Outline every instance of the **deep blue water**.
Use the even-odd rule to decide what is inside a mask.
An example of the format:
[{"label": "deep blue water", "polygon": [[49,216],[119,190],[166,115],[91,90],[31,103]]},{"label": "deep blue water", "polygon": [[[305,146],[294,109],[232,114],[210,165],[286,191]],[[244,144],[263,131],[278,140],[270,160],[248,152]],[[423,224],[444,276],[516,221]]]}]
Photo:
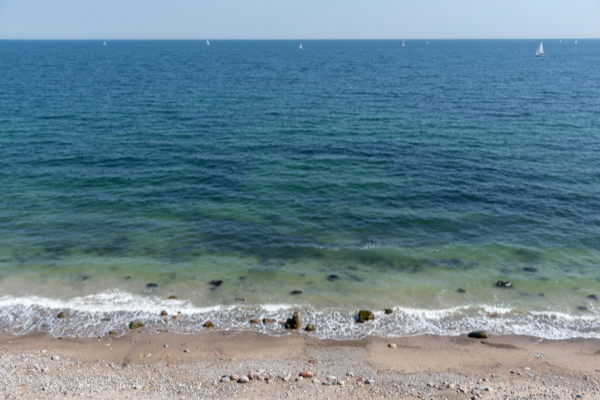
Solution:
[{"label": "deep blue water", "polygon": [[[454,307],[499,307],[513,318],[537,311],[580,317],[562,336],[587,335],[599,325],[596,304],[586,296],[600,291],[600,41],[544,40],[546,58],[533,57],[541,40],[465,41],[408,41],[405,48],[397,41],[306,41],[302,52],[295,41],[185,41],[70,41],[0,41],[0,301],[13,307],[39,307],[50,299],[84,310],[72,302],[98,292],[138,299],[124,307],[133,307],[176,291],[189,307],[232,306],[239,297],[247,299],[245,307],[300,306],[311,310],[397,307],[404,310],[439,310]],[[516,290],[504,291],[493,288],[497,279],[514,281]],[[466,329],[463,314],[439,328]],[[159,282],[159,292],[145,289],[146,282]],[[19,320],[7,311],[1,317],[9,324]],[[217,290],[207,283],[214,278],[225,280]],[[303,291],[302,297],[288,295],[294,289]],[[457,287],[466,288],[467,296],[456,294]]]}]

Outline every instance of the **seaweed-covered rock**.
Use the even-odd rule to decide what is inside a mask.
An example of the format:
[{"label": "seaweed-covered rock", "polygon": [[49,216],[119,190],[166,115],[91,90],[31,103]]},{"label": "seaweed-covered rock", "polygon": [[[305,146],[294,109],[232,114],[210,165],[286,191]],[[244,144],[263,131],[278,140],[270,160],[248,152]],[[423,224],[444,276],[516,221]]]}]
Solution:
[{"label": "seaweed-covered rock", "polygon": [[299,295],[303,293],[303,292],[299,290],[295,290],[290,293],[292,295]]},{"label": "seaweed-covered rock", "polygon": [[358,313],[358,319],[364,321],[372,320],[376,318],[375,317],[374,315],[371,311],[365,310],[360,310]]},{"label": "seaweed-covered rock", "polygon": [[308,324],[305,329],[307,331],[316,331],[316,327],[312,324]]},{"label": "seaweed-covered rock", "polygon": [[162,310],[164,311],[161,311],[160,315],[163,316],[169,315],[168,314],[168,312],[166,310]]},{"label": "seaweed-covered rock", "polygon": [[176,299],[178,298],[174,295],[171,295],[171,297],[170,295],[168,299]]},{"label": "seaweed-covered rock", "polygon": [[144,327],[144,323],[140,322],[132,322],[129,324],[129,328],[133,330],[133,329],[137,329],[143,327]]},{"label": "seaweed-covered rock", "polygon": [[385,309],[385,314],[389,315],[392,314],[393,314],[393,309]]},{"label": "seaweed-covered rock", "polygon": [[460,287],[457,291],[457,293],[462,294],[466,293],[466,290],[465,290],[461,288]]},{"label": "seaweed-covered rock", "polygon": [[215,287],[218,287],[222,285],[223,281],[221,280],[212,280],[214,281],[210,281],[209,284]]},{"label": "seaweed-covered rock", "polygon": [[487,339],[488,337],[488,335],[486,331],[484,330],[481,330],[477,331],[469,332],[468,337],[480,339]]},{"label": "seaweed-covered rock", "polygon": [[148,288],[157,288],[159,287],[158,284],[154,283],[149,283],[145,286]]},{"label": "seaweed-covered rock", "polygon": [[64,312],[60,312],[57,316],[57,318],[62,319],[67,318],[66,313]]},{"label": "seaweed-covered rock", "polygon": [[586,298],[597,301],[598,299],[598,297],[596,295],[592,294],[591,294]]},{"label": "seaweed-covered rock", "polygon": [[302,326],[302,321],[301,314],[299,311],[295,311],[292,318],[288,319],[285,324],[285,328],[288,329],[300,329]]},{"label": "seaweed-covered rock", "polygon": [[204,328],[210,328],[214,327],[214,324],[210,321],[206,322],[203,325]]},{"label": "seaweed-covered rock", "polygon": [[512,282],[508,281],[497,281],[496,285],[497,287],[506,288],[512,288]]}]

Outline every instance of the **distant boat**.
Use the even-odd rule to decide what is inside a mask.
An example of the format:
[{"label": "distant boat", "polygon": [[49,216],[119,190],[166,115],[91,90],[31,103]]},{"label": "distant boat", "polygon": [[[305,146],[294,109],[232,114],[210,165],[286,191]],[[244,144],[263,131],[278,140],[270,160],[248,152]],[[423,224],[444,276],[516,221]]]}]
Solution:
[{"label": "distant boat", "polygon": [[426,41],[426,45],[429,45],[429,43],[430,42]]},{"label": "distant boat", "polygon": [[402,46],[403,47],[405,47],[405,42],[403,39]]},{"label": "distant boat", "polygon": [[302,43],[301,45],[300,43],[299,50],[304,50],[303,45],[302,47]]},{"label": "distant boat", "polygon": [[577,38],[575,41],[575,44],[577,44]]},{"label": "distant boat", "polygon": [[206,42],[207,47],[208,46],[210,45],[209,40],[206,41]]},{"label": "distant boat", "polygon": [[562,43],[562,40],[560,40],[559,43]]},{"label": "distant boat", "polygon": [[536,57],[544,57],[545,55],[543,47],[543,43],[541,43],[540,46],[536,52]]},{"label": "distant boat", "polygon": [[103,45],[106,46],[106,42],[104,40]]}]

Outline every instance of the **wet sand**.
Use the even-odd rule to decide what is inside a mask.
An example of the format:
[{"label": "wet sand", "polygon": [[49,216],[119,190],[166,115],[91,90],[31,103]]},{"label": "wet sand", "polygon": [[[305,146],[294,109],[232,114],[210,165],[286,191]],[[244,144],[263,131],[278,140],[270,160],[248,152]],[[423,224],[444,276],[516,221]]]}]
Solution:
[{"label": "wet sand", "polygon": [[[318,340],[296,331],[282,338],[250,333],[225,333],[214,331],[189,335],[150,331],[141,329],[119,337],[106,336],[99,338],[57,338],[47,334],[38,334],[17,336],[4,332],[0,334],[0,396],[7,398],[90,398],[109,399],[142,398],[230,398],[237,399],[266,398],[325,398],[408,397],[430,399],[572,399],[579,395],[586,399],[600,398],[600,339],[575,339],[564,341],[550,341],[520,336],[498,336],[483,340],[465,337],[424,336],[397,338],[370,337],[353,341]],[[253,371],[259,371],[260,378],[241,383],[231,379],[231,375],[246,376]],[[296,380],[302,371],[311,371],[315,378]]]}]

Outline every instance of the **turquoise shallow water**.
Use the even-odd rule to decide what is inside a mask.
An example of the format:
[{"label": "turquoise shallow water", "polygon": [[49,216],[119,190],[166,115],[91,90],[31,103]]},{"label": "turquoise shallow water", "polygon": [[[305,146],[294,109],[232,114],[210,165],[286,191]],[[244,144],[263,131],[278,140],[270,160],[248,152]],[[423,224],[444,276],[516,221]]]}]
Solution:
[{"label": "turquoise shallow water", "polygon": [[[403,48],[395,41],[316,41],[304,43],[305,52],[289,41],[216,41],[209,46],[197,41],[114,41],[105,46],[93,41],[0,41],[0,265],[0,324],[14,331],[48,330],[58,335],[95,335],[141,317],[153,327],[164,326],[158,314],[163,308],[186,315],[168,328],[191,333],[210,318],[222,329],[261,329],[281,335],[281,327],[248,328],[247,319],[254,316],[285,318],[295,307],[304,310],[307,320],[317,322],[319,337],[345,338],[373,334],[458,333],[483,326],[497,333],[527,333],[542,337],[599,337],[598,302],[588,295],[600,295],[600,166],[597,155],[600,148],[600,41],[582,41],[577,45],[545,40],[546,58],[533,57],[540,40],[514,41],[411,41]],[[395,308],[394,316],[379,315],[376,324],[354,324],[352,316],[360,308]],[[72,315],[68,321],[56,320],[57,311],[65,309]],[[497,280],[513,281],[513,289],[495,288]],[[208,283],[222,279],[220,287]]]}]

